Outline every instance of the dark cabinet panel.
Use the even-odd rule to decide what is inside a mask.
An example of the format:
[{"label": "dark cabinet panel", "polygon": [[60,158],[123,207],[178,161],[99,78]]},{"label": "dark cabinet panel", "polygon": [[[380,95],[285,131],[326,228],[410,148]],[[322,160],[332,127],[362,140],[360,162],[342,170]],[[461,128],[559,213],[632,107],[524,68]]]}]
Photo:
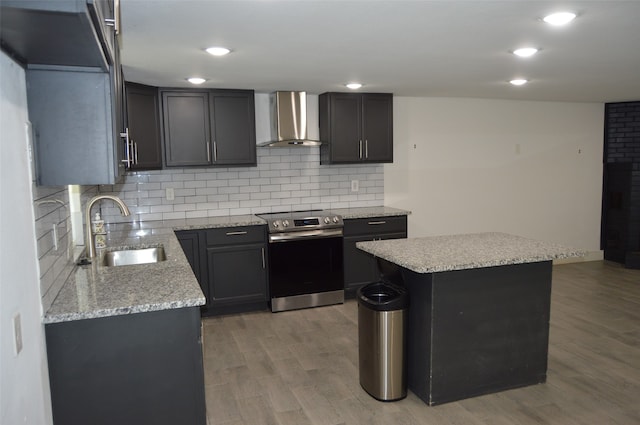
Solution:
[{"label": "dark cabinet panel", "polygon": [[127,124],[130,140],[133,145],[131,151],[131,170],[145,170],[162,168],[162,160],[160,130],[158,88],[132,83],[126,83]]},{"label": "dark cabinet panel", "polygon": [[162,90],[163,123],[166,166],[249,165],[256,165],[255,120],[254,92],[249,90],[224,90],[178,91]]},{"label": "dark cabinet panel", "polygon": [[207,300],[206,305],[200,308],[203,316],[225,314],[267,309],[268,305],[268,288],[266,248],[266,226],[251,226],[229,227],[175,232]]},{"label": "dark cabinet panel", "polygon": [[351,296],[360,286],[380,280],[380,275],[376,259],[371,255],[356,248],[356,242],[378,240],[407,238],[407,219],[405,215],[396,217],[379,217],[363,219],[349,219],[344,222],[344,243],[343,247],[344,263],[344,275],[345,289]]},{"label": "dark cabinet panel", "polygon": [[393,162],[393,126],[392,103],[392,96],[384,94],[364,94],[362,98],[363,105],[362,112],[362,120],[364,145],[363,160],[367,162]]},{"label": "dark cabinet panel", "polygon": [[74,425],[153,424],[164,425],[183,424],[206,425],[206,417],[200,316],[196,307],[174,309],[49,324],[45,325],[48,365],[53,419],[56,424]]},{"label": "dark cabinet panel", "polygon": [[367,93],[363,94],[345,93],[323,93],[319,99],[320,137],[322,143],[321,150],[321,164],[342,163],[381,163],[393,161],[393,132],[392,95],[381,93]]},{"label": "dark cabinet panel", "polygon": [[207,92],[184,92],[163,91],[162,96],[164,139],[165,145],[165,162],[167,166],[196,166],[209,165],[211,161],[210,150],[209,101]]},{"label": "dark cabinet panel", "polygon": [[254,95],[253,91],[231,91],[215,90],[210,93],[212,118],[211,125],[213,136],[213,164],[218,165],[256,165],[255,116]]},{"label": "dark cabinet panel", "polygon": [[264,244],[250,244],[244,245],[221,247],[207,247],[211,308],[215,311],[216,307],[234,304],[241,304],[259,302],[266,304],[267,294],[266,269]]}]

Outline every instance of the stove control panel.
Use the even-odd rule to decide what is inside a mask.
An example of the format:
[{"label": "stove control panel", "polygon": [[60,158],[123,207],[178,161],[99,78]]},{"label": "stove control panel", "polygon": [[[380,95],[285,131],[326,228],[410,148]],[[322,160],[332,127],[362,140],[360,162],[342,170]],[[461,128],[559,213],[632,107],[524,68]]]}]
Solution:
[{"label": "stove control panel", "polygon": [[326,215],[328,216],[310,217],[306,217],[272,218],[268,218],[267,221],[270,233],[277,232],[286,232],[319,229],[334,228],[343,227],[343,222],[342,217],[338,215]]}]

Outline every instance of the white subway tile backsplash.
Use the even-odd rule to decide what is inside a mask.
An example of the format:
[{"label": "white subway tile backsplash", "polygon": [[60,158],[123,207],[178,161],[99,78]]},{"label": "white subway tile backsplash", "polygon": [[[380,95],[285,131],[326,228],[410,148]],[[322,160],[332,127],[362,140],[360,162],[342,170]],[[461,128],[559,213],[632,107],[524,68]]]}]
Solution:
[{"label": "white subway tile backsplash", "polygon": [[[199,168],[144,171],[127,174],[121,184],[100,186],[100,193],[114,194],[122,197],[132,210],[132,214],[142,221],[175,218],[188,218],[262,213],[311,208],[341,208],[371,206],[381,206],[384,198],[384,169],[382,165],[357,164],[320,166],[319,148],[295,148],[257,149],[258,167],[222,168]],[[104,219],[108,222],[131,221],[130,217],[122,218],[118,209],[114,207],[103,208]],[[170,201],[166,199],[166,188],[173,188],[175,200]],[[351,192],[351,180],[359,180],[359,192]]]}]

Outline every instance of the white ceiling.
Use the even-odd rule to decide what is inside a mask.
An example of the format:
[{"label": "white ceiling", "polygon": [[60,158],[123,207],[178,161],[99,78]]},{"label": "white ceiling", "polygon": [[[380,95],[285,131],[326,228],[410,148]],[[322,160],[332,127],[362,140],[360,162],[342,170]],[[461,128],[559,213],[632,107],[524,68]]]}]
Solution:
[{"label": "white ceiling", "polygon": [[[481,0],[406,1],[284,0],[121,0],[123,62],[125,78],[130,81],[165,87],[194,87],[184,80],[192,75],[209,79],[200,87],[253,89],[260,93],[281,90],[304,90],[315,95],[327,91],[347,91],[343,84],[356,79],[366,85],[361,91],[394,93],[399,96],[462,97],[590,102],[640,101],[640,0],[571,1]],[[547,13],[561,10],[574,10],[579,16],[567,27],[551,27],[539,19]],[[509,52],[521,46],[534,46],[542,49],[536,56],[526,59],[516,57]],[[214,57],[204,52],[205,47],[223,44],[234,51],[225,57]],[[506,82],[516,77],[529,79],[530,83],[519,88]]]}]

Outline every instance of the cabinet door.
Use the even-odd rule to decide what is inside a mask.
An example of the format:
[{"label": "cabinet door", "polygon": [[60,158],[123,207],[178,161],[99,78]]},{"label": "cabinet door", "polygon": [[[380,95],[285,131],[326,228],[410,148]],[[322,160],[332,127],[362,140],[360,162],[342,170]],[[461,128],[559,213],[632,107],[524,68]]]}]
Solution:
[{"label": "cabinet door", "polygon": [[207,247],[209,291],[211,305],[214,312],[216,307],[255,302],[267,302],[267,282],[264,244],[248,244],[243,245],[220,247]]},{"label": "cabinet door", "polygon": [[368,235],[348,237],[344,237],[343,253],[344,257],[344,272],[345,290],[354,291],[366,284],[378,281],[380,278],[380,273],[377,266],[377,262],[374,256],[361,250],[356,247],[356,242],[367,241],[406,238],[407,234],[405,233],[394,233],[375,235]]},{"label": "cabinet door", "polygon": [[131,142],[134,144],[134,154],[133,163],[130,168],[135,170],[161,169],[162,163],[160,136],[159,107],[158,88],[136,84],[126,83],[126,97],[128,125]]},{"label": "cabinet door", "polygon": [[192,166],[207,165],[211,164],[209,116],[209,101],[207,92],[183,92],[163,91],[162,96],[164,141],[165,145],[165,158],[167,166]]},{"label": "cabinet door", "polygon": [[256,165],[255,116],[254,95],[253,91],[221,91],[210,92],[211,125],[213,135],[212,162],[217,165]]},{"label": "cabinet door", "polygon": [[321,135],[322,142],[328,144],[325,148],[329,149],[329,163],[338,163],[359,162],[363,146],[361,141],[362,137],[361,130],[362,126],[361,115],[361,105],[360,96],[348,93],[330,93],[328,99],[328,107],[327,126],[328,134]]},{"label": "cabinet door", "polygon": [[386,94],[362,94],[362,119],[364,146],[364,151],[362,157],[365,162],[393,162],[393,124],[392,101],[392,95]]}]

